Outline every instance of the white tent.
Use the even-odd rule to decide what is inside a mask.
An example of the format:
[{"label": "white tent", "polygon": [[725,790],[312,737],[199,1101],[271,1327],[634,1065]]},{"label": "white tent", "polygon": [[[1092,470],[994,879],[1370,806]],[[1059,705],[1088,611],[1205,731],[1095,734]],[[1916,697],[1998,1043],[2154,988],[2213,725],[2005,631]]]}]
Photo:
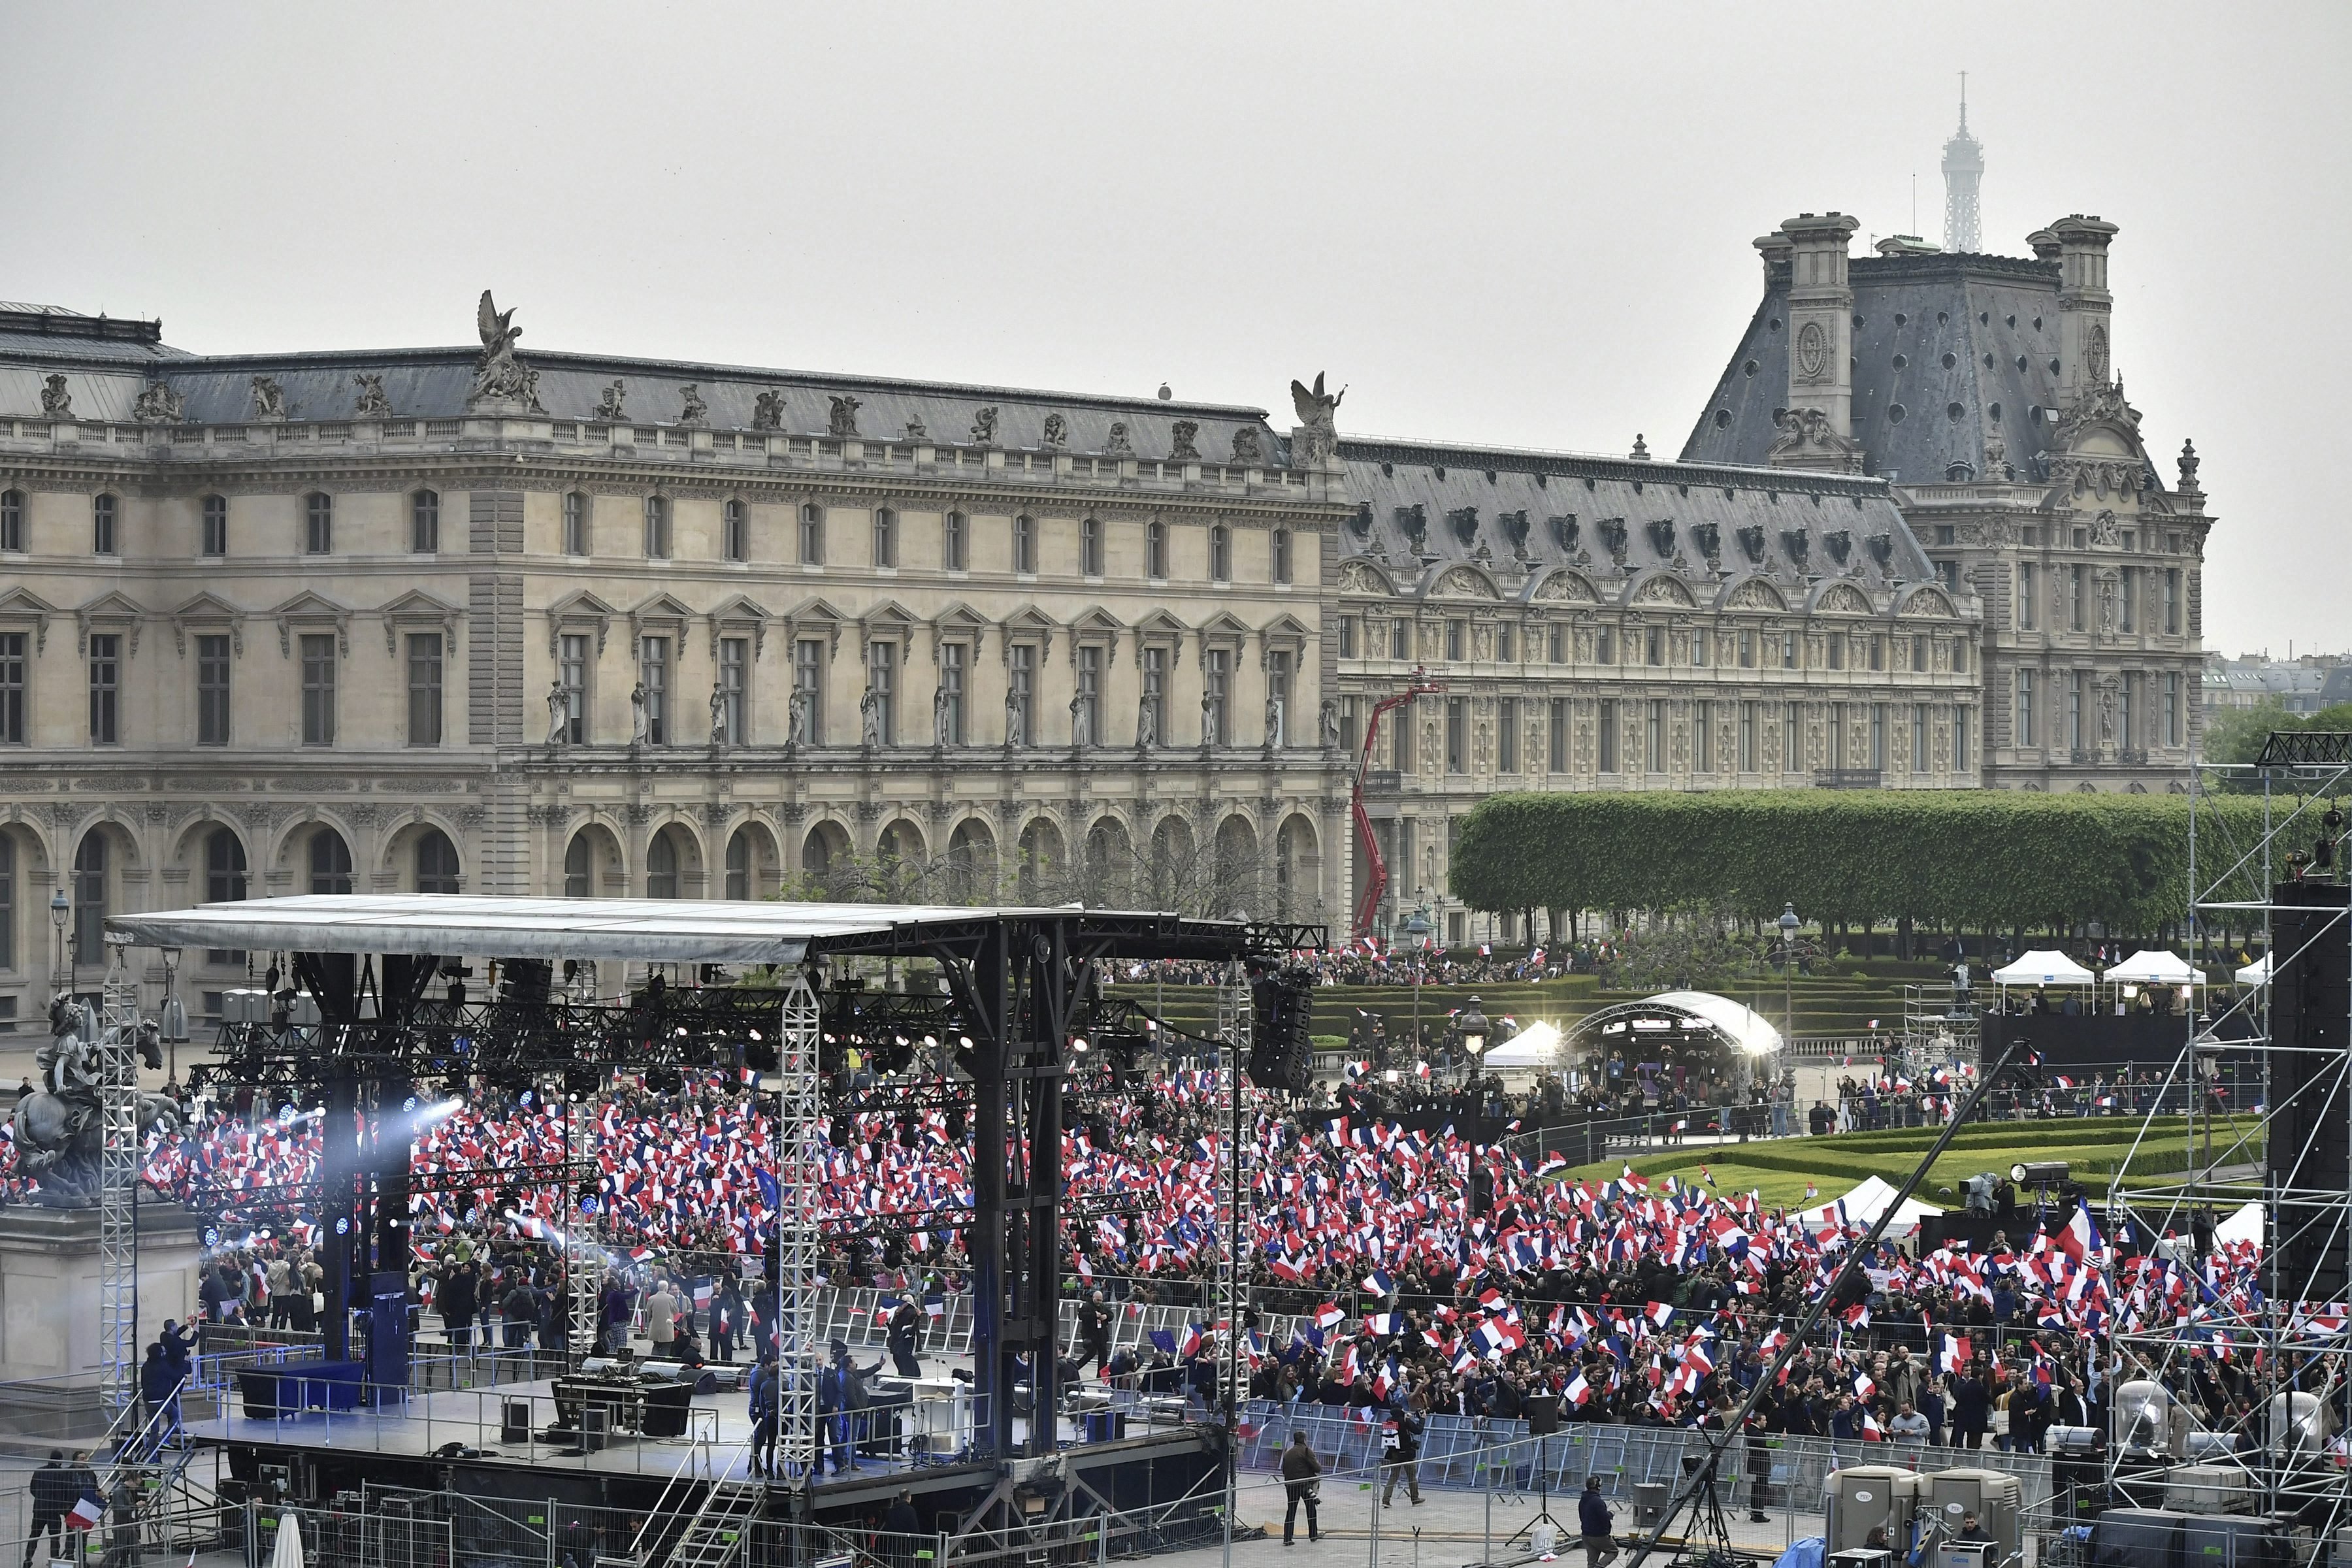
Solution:
[{"label": "white tent", "polygon": [[2250,1201],[2214,1228],[2213,1239],[2216,1244],[2250,1242],[2261,1244],[2264,1237],[2264,1212],[2260,1203]]},{"label": "white tent", "polygon": [[2175,954],[2155,950],[2143,950],[2106,970],[2101,979],[2111,985],[2125,984],[2156,985],[2202,985],[2206,981],[2203,973]]},{"label": "white tent", "polygon": [[1538,1020],[1521,1029],[1511,1039],[1486,1051],[1480,1059],[1483,1066],[1496,1070],[1520,1068],[1545,1070],[1559,1066],[1563,1037],[1557,1026]]},{"label": "white tent", "polygon": [[2272,954],[2266,953],[2252,963],[2236,970],[2233,978],[2239,985],[2259,985],[2268,983],[2271,974]]},{"label": "white tent", "polygon": [[1991,978],[1999,985],[2048,985],[2089,986],[2097,983],[2092,972],[2055,950],[2037,950],[2026,952],[2011,963],[1992,973]]},{"label": "white tent", "polygon": [[1753,1008],[1716,994],[1678,990],[1659,994],[1647,1000],[1653,1004],[1672,1007],[1712,1024],[1738,1048],[1753,1057],[1769,1056],[1780,1051],[1784,1044],[1780,1031]]},{"label": "white tent", "polygon": [[[1865,1226],[1876,1220],[1894,1200],[1897,1189],[1874,1174],[1839,1199],[1802,1212],[1799,1217],[1809,1225],[1837,1224],[1839,1205],[1843,1204],[1845,1223]],[[1885,1234],[1889,1237],[1900,1237],[1915,1231],[1920,1219],[1941,1215],[1945,1211],[1911,1196],[1897,1206]]]}]

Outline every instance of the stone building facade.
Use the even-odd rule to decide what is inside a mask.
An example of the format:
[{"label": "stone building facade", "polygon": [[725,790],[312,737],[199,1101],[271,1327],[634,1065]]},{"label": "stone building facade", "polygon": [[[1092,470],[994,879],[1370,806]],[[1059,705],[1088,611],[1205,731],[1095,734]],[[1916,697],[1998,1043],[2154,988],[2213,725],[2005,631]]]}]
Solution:
[{"label": "stone building facade", "polygon": [[[94,985],[106,910],[310,890],[458,890],[757,899],[785,888],[948,901],[1062,899],[1339,920],[1347,772],[1322,703],[1330,682],[1322,616],[1347,505],[1338,467],[1301,468],[1258,410],[516,352],[486,297],[481,350],[195,358],[164,346],[157,326],[19,310],[0,324],[0,1016],[37,1013],[62,947],[77,984]],[[182,984],[198,999],[239,982],[268,955],[186,953]],[[54,889],[68,895],[62,942],[46,918]]]},{"label": "stone building facade", "polygon": [[1885,482],[1943,583],[1981,602],[1985,784],[2038,791],[2181,791],[2202,730],[2201,567],[2210,526],[2193,449],[2185,446],[2171,486],[2157,472],[2116,368],[2108,256],[2116,226],[2076,214],[2029,236],[2032,258],[1932,252],[1911,241],[1882,241],[1877,256],[1848,259],[1853,216],[1803,214],[1755,243],[1764,257],[1765,297],[1682,453],[1686,459],[1874,474]]}]

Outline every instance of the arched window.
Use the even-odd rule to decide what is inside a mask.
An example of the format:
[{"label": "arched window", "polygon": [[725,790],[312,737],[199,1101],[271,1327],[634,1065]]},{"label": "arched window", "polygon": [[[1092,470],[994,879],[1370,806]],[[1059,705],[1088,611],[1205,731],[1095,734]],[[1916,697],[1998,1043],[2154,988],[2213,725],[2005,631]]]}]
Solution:
[{"label": "arched window", "polygon": [[[235,832],[226,827],[215,827],[205,839],[205,897],[207,902],[241,901],[247,897],[247,863],[242,845]],[[241,964],[245,961],[244,952],[234,950],[207,950],[207,962],[216,964]]]},{"label": "arched window", "polygon": [[458,855],[452,842],[439,829],[427,829],[416,841],[414,853],[416,890],[420,893],[455,894],[461,890]]},{"label": "arched window", "polygon": [[591,895],[593,884],[593,849],[585,834],[573,836],[567,848],[564,864],[564,895],[572,898],[585,898]]},{"label": "arched window", "polygon": [[751,844],[747,834],[739,830],[729,840],[725,853],[724,898],[732,900],[743,900],[751,898],[752,860]]},{"label": "arched window", "polygon": [[332,829],[321,827],[313,834],[309,842],[310,892],[313,894],[347,894],[354,891],[352,859],[348,847],[339,833]]},{"label": "arched window", "polygon": [[647,898],[674,900],[679,897],[680,884],[678,857],[675,841],[669,832],[666,830],[655,837],[648,845],[646,858],[646,894]]},{"label": "arched window", "polygon": [[84,836],[75,856],[73,929],[75,965],[104,965],[104,921],[107,911],[109,849],[103,832],[95,828]]},{"label": "arched window", "polygon": [[14,970],[16,966],[16,850],[13,837],[0,829],[0,970]]}]

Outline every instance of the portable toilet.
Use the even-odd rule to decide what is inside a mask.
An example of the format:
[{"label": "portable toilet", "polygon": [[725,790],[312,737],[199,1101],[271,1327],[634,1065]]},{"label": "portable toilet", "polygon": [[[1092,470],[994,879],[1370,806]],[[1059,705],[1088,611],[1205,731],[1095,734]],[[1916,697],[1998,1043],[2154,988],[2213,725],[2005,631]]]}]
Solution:
[{"label": "portable toilet", "polygon": [[1973,1512],[1981,1530],[1996,1543],[1991,1556],[1996,1564],[2017,1560],[2022,1545],[2021,1483],[2015,1476],[1990,1469],[1957,1468],[1923,1475],[1918,1508],[1923,1518],[1932,1516],[1943,1540],[1950,1540],[1961,1531],[1966,1516]]},{"label": "portable toilet", "polygon": [[1883,1546],[1901,1552],[1906,1546],[1909,1525],[1919,1496],[1921,1477],[1907,1469],[1884,1466],[1854,1466],[1832,1471],[1824,1479],[1827,1555],[1867,1547],[1873,1528],[1884,1528]]}]

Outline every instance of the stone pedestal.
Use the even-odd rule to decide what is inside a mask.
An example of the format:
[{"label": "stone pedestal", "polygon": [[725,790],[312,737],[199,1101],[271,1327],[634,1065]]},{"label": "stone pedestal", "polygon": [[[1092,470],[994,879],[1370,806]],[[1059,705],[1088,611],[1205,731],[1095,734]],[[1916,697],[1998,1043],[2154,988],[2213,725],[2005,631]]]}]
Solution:
[{"label": "stone pedestal", "polygon": [[[0,1434],[53,1436],[94,1436],[104,1429],[100,1266],[100,1218],[97,1209],[56,1209],[16,1205],[0,1209]],[[139,1330],[132,1356],[135,1363],[167,1319],[188,1322],[198,1310],[201,1221],[176,1205],[159,1202],[140,1205]]]}]

